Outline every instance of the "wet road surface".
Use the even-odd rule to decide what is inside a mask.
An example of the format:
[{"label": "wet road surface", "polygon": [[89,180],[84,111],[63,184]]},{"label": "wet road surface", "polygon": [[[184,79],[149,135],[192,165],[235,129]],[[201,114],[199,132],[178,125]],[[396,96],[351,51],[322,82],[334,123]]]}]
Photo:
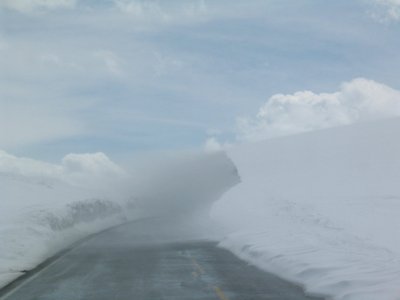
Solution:
[{"label": "wet road surface", "polygon": [[61,300],[83,299],[87,300],[118,299],[153,300],[173,299],[198,300],[214,299],[221,300],[259,300],[263,299],[292,300],[319,299],[307,296],[300,288],[273,275],[261,271],[238,259],[228,251],[218,248],[216,243],[202,239],[203,234],[197,234],[187,226],[171,226],[173,220],[149,219],[115,228],[93,237],[62,256],[0,299],[15,300],[48,299]]}]

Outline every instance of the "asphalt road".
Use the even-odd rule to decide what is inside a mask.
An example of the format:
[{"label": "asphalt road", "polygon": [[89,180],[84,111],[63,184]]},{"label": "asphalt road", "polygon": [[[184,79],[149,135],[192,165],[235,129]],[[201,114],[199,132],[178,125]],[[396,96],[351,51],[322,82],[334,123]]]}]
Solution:
[{"label": "asphalt road", "polygon": [[263,299],[286,300],[318,299],[306,296],[300,288],[273,275],[261,271],[238,259],[228,251],[218,248],[214,242],[203,240],[205,233],[183,225],[172,219],[147,219],[107,231],[94,237],[70,251],[28,279],[1,299],[13,300],[38,299],[42,300],[105,299],[133,299],[137,300],[190,299],[203,300],[207,299],[228,300],[259,300]]}]

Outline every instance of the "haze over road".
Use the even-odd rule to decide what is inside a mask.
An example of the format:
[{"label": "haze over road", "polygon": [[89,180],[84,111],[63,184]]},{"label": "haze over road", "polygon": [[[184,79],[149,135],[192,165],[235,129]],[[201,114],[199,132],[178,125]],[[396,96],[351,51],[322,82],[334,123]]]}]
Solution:
[{"label": "haze over road", "polygon": [[145,300],[176,299],[218,299],[222,300],[233,299],[274,299],[279,300],[288,299],[292,300],[317,299],[305,296],[301,289],[274,276],[263,272],[239,260],[227,251],[216,247],[216,243],[208,240],[203,240],[204,233],[194,227],[178,225],[178,221],[167,218],[153,218],[142,220],[101,233],[75,248],[23,283],[16,289],[1,299],[13,300],[54,299],[60,300],[83,299],[141,299]]}]

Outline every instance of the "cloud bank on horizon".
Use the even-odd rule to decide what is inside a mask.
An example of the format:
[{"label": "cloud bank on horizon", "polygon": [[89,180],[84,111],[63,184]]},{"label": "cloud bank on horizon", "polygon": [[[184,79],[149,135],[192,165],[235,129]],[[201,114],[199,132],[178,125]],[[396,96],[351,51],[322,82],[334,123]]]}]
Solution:
[{"label": "cloud bank on horizon", "polygon": [[300,91],[293,94],[277,94],[270,97],[267,101],[259,110],[255,118],[239,118],[237,122],[238,140],[256,141],[281,136],[351,124],[362,121],[370,121],[385,118],[400,116],[400,91],[375,81],[362,78],[358,78],[348,82],[344,82],[340,87],[339,91],[331,93],[315,93],[311,91]]},{"label": "cloud bank on horizon", "polygon": [[[197,148],[207,140],[207,147],[211,152],[223,148],[218,141],[252,140],[350,123],[359,120],[373,119],[371,110],[376,109],[377,117],[392,116],[383,111],[394,105],[393,95],[400,89],[400,58],[397,54],[400,44],[399,12],[400,2],[396,0],[374,0],[317,2],[280,0],[229,1],[191,0],[112,0],[96,1],[74,0],[0,0],[0,129],[0,148],[17,155],[54,160],[72,152],[86,153],[103,151],[111,155],[125,157],[136,151],[166,150]],[[262,105],[259,115],[243,120],[235,127],[235,120],[241,116],[250,116]],[[360,90],[365,88],[382,102],[385,109]],[[335,90],[340,82],[351,79],[335,93],[327,94],[322,92]],[[356,100],[350,90],[359,92],[360,99]],[[261,104],[267,96],[270,101]]]},{"label": "cloud bank on horizon", "polygon": [[65,156],[59,164],[53,164],[38,160],[22,157],[17,157],[0,149],[0,175],[7,176],[14,176],[21,179],[38,181],[42,184],[50,186],[56,181],[64,182],[74,186],[83,187],[90,187],[94,185],[98,188],[102,188],[101,184],[105,182],[112,182],[127,179],[128,175],[123,169],[113,162],[103,153],[74,154],[72,153]]}]

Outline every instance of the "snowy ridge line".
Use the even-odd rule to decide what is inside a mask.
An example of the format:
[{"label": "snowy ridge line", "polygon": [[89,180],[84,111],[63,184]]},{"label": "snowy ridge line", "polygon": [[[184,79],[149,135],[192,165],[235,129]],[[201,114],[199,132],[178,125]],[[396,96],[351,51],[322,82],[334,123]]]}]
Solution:
[{"label": "snowy ridge line", "polygon": [[16,273],[22,272],[24,274],[2,287],[0,289],[0,300],[5,299],[17,290],[26,283],[33,279],[36,276],[43,270],[48,267],[54,263],[59,259],[71,251],[75,248],[91,239],[96,236],[114,229],[127,224],[134,223],[141,221],[156,218],[154,217],[145,217],[113,226],[91,234],[77,241],[63,249],[58,252],[44,261],[40,263],[35,267],[33,269],[29,270],[16,271]]}]

